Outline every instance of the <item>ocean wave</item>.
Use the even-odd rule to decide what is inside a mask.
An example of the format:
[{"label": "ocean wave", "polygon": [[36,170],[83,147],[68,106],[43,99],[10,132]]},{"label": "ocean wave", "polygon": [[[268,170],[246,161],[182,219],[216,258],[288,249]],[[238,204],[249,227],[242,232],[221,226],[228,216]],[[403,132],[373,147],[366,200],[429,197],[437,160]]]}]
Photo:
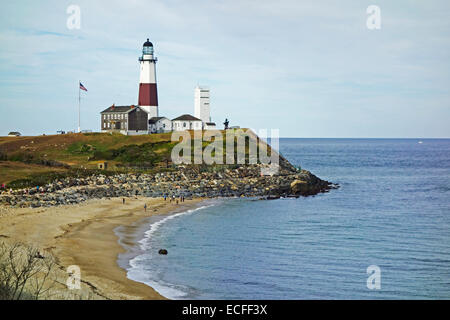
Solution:
[{"label": "ocean wave", "polygon": [[146,250],[151,249],[151,242],[149,241],[154,233],[165,223],[169,221],[178,217],[191,214],[203,209],[213,206],[215,204],[209,204],[203,206],[178,213],[174,214],[172,214],[160,220],[155,222],[150,225],[150,229],[144,233],[144,238],[138,242],[140,245],[141,250]]},{"label": "ocean wave", "polygon": [[152,244],[153,236],[158,229],[167,222],[181,216],[189,215],[210,207],[216,205],[216,201],[196,208],[169,215],[161,219],[150,224],[149,229],[144,234],[144,238],[137,242],[144,253],[136,256],[129,261],[129,268],[127,268],[127,277],[132,280],[143,283],[151,287],[164,297],[171,299],[186,299],[192,296],[195,290],[184,286],[172,284],[162,280],[163,275],[157,270],[150,271],[145,268],[145,261],[148,261],[154,253],[150,252],[153,248]]}]

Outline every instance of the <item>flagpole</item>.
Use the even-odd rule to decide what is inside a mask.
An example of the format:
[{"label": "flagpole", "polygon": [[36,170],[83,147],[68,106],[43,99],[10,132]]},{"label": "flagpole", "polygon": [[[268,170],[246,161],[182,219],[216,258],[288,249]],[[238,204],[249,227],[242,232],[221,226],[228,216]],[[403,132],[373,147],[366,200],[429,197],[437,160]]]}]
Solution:
[{"label": "flagpole", "polygon": [[80,100],[81,102],[80,93],[80,85],[81,81],[79,79],[79,86],[78,84],[79,92],[79,101],[78,116],[78,130],[79,134],[81,132],[80,119]]}]

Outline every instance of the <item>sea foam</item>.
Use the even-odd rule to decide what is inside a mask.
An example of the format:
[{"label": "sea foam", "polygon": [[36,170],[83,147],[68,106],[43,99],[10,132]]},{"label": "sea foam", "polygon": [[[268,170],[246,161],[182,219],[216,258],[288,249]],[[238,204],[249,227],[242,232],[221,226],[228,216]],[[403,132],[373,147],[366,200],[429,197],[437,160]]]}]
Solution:
[{"label": "sea foam", "polygon": [[153,236],[160,228],[163,225],[169,221],[178,217],[192,214],[212,206],[216,203],[210,203],[200,207],[169,215],[161,219],[150,224],[149,229],[144,234],[143,239],[139,240],[138,243],[140,248],[144,253],[136,256],[129,261],[129,267],[127,270],[127,277],[132,280],[144,283],[150,286],[163,296],[170,299],[186,299],[192,291],[192,289],[181,285],[172,284],[162,280],[162,276],[158,270],[151,271],[145,268],[145,262],[157,253],[158,248],[154,247],[152,242]]}]

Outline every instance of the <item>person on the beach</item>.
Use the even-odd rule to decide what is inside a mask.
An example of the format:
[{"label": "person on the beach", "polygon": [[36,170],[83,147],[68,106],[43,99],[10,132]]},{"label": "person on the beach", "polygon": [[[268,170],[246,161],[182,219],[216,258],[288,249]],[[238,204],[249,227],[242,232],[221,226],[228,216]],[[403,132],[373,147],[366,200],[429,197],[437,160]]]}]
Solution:
[{"label": "person on the beach", "polygon": [[123,204],[125,204],[125,198],[123,198]]},{"label": "person on the beach", "polygon": [[148,205],[144,204],[144,210],[146,213],[147,206]]},{"label": "person on the beach", "polygon": [[166,194],[164,194],[164,201],[166,201]]}]

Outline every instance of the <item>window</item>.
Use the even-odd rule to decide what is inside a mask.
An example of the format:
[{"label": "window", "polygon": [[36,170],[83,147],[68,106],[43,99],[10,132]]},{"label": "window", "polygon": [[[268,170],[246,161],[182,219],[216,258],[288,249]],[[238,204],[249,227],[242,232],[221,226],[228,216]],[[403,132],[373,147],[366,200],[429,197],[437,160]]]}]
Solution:
[{"label": "window", "polygon": [[183,125],[183,127],[186,127],[186,122],[184,122]]},{"label": "window", "polygon": [[143,54],[146,55],[152,55],[153,53],[153,47],[148,46],[144,46],[146,47],[143,47]]},{"label": "window", "polygon": [[166,127],[164,123],[163,124],[163,128],[165,128]]}]

